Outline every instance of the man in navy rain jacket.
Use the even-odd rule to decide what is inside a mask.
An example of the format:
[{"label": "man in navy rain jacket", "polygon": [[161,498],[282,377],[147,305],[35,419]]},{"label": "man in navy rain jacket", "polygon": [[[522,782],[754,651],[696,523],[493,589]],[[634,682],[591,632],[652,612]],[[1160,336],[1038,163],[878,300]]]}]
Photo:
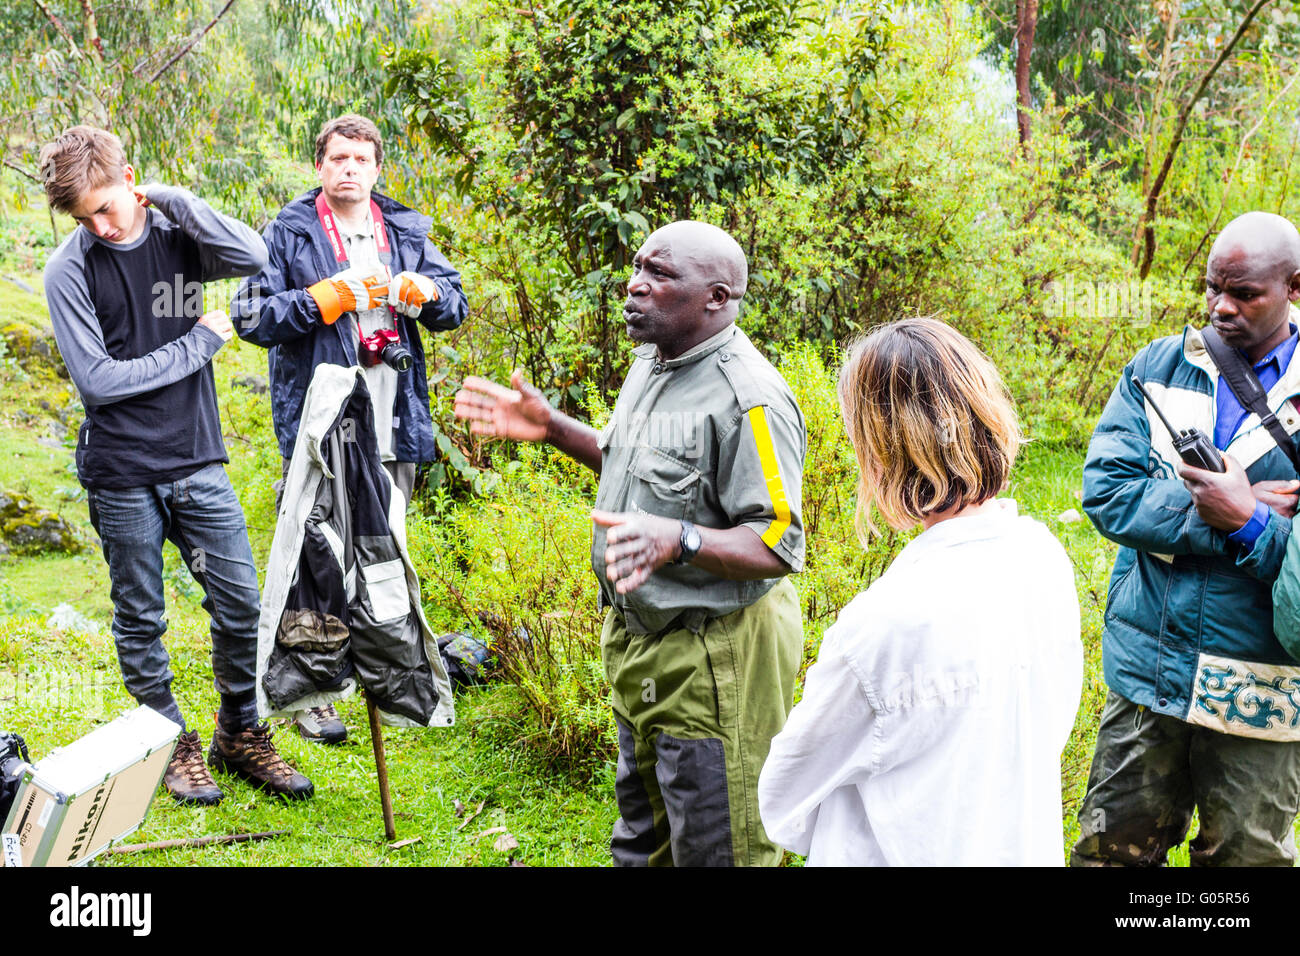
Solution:
[{"label": "man in navy rain jacket", "polygon": [[[263,232],[270,260],[262,271],[244,281],[230,311],[239,337],[267,348],[273,421],[286,473],[306,393],[317,365],[363,366],[372,401],[381,461],[408,502],[413,488],[416,466],[437,456],[430,412],[424,352],[418,327],[434,331],[454,329],[462,323],[468,308],[458,273],[427,237],[432,219],[373,191],[383,158],[379,129],[363,116],[347,115],[326,122],[316,140],[315,164],[321,186],[289,202]],[[347,733],[330,707],[299,715],[299,730],[311,740],[340,743]],[[409,351],[409,362],[382,348],[392,342]]]}]

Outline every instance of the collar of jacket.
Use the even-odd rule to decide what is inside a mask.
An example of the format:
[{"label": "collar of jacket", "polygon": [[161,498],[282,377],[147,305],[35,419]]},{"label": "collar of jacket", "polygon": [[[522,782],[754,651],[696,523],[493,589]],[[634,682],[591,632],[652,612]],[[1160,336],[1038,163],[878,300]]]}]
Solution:
[{"label": "collar of jacket", "polygon": [[658,362],[666,368],[675,368],[696,362],[715,352],[733,339],[739,328],[732,322],[713,336],[700,343],[687,352],[672,359],[658,360],[658,347],[652,343],[645,343],[631,350],[636,357]]},{"label": "collar of jacket", "polygon": [[[1213,387],[1217,387],[1219,372],[1207,350],[1200,329],[1187,324],[1183,334],[1183,357],[1190,364],[1209,375]],[[1278,381],[1269,391],[1269,405],[1276,411],[1282,400],[1300,394],[1300,349],[1298,347],[1287,367],[1283,369]],[[1293,305],[1290,309],[1290,322],[1300,328],[1300,309]],[[1239,430],[1244,431],[1247,424],[1259,422],[1257,416],[1251,415]]]},{"label": "collar of jacket", "polygon": [[[1181,359],[1205,374],[1208,387],[1198,384],[1191,389],[1198,397],[1189,403],[1173,400],[1187,388],[1161,389],[1157,394],[1167,415],[1184,427],[1194,424],[1212,435],[1216,419],[1215,394],[1220,385],[1220,376],[1206,350],[1199,330],[1189,327],[1184,330]],[[1295,406],[1295,396],[1300,395],[1300,349],[1297,349],[1276,383],[1268,391],[1267,402],[1289,435],[1300,430],[1300,417]],[[1225,450],[1249,471],[1262,458],[1276,450],[1276,444],[1271,434],[1263,427],[1259,417],[1251,411],[1241,423]],[[1152,412],[1147,412],[1153,446],[1165,460],[1172,463],[1178,459],[1172,440]]]},{"label": "collar of jacket", "polygon": [[[428,235],[433,223],[432,218],[422,214],[376,191],[372,191],[371,196],[382,212],[387,226],[396,236],[399,242],[408,241],[413,237],[423,240]],[[326,240],[323,229],[319,228],[319,223],[315,207],[315,200],[321,189],[317,187],[293,199],[283,207],[276,218],[286,228],[307,236],[318,236],[323,244]]]}]

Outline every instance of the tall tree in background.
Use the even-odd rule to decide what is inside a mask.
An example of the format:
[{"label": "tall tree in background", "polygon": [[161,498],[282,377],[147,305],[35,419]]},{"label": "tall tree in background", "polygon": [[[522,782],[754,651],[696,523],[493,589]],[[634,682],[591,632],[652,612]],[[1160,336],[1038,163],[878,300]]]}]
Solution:
[{"label": "tall tree in background", "polygon": [[220,53],[235,0],[212,3],[160,0],[145,14],[133,5],[82,0],[32,0],[30,5],[11,5],[0,19],[0,53],[7,64],[0,85],[0,129],[5,137],[5,167],[35,180],[35,150],[60,129],[82,122],[113,129],[144,164],[175,177],[214,128],[231,87],[242,79],[237,63],[221,62]]},{"label": "tall tree in background", "polygon": [[[1036,11],[1032,44],[1020,42],[1030,0],[983,0],[979,7],[991,34],[986,56],[1014,71],[1021,106],[1027,87],[1023,78],[1037,77],[1058,103],[1080,102],[1074,114],[1082,125],[1082,134],[1095,153],[1104,150],[1124,163],[1135,176],[1143,171],[1145,153],[1152,140],[1167,133],[1172,116],[1217,57],[1255,3],[1236,0],[1109,0],[1104,4],[1074,0],[1033,0]],[[1198,115],[1229,114],[1241,103],[1243,93],[1258,89],[1260,59],[1300,60],[1300,29],[1296,29],[1300,0],[1270,0],[1269,16],[1255,18],[1238,43],[1236,60],[1225,63],[1199,99]],[[1027,77],[1021,60],[1027,51],[1030,62]]]},{"label": "tall tree in background", "polygon": [[[1256,17],[1271,0],[1255,0],[1240,21],[1235,30],[1212,62],[1201,75],[1195,86],[1182,102],[1175,119],[1172,135],[1154,179],[1146,192],[1145,204],[1135,232],[1132,254],[1133,263],[1138,267],[1140,279],[1146,279],[1152,266],[1156,243],[1154,226],[1157,204],[1193,112],[1224,64],[1229,61],[1239,43],[1247,33]],[[1148,180],[1150,165],[1144,168],[1144,183]]]},{"label": "tall tree in background", "polygon": [[1015,75],[1018,108],[1017,117],[1020,144],[1023,146],[1029,142],[1031,134],[1030,112],[1031,106],[1031,59],[1038,16],[1038,0],[1017,0],[1016,54]]},{"label": "tall tree in background", "polygon": [[[461,197],[505,223],[524,220],[543,241],[536,249],[519,249],[506,229],[499,241],[509,255],[501,270],[518,313],[508,324],[512,330],[533,330],[517,349],[534,382],[564,384],[569,402],[583,395],[577,383],[595,366],[600,389],[609,391],[622,376],[616,361],[624,321],[617,310],[631,257],[652,223],[690,217],[713,202],[731,202],[764,184],[824,178],[868,145],[881,109],[871,96],[871,79],[887,47],[888,27],[875,0],[850,13],[821,13],[792,0],[632,0],[614,6],[605,0],[540,0],[527,10],[508,0],[499,0],[473,14],[491,25],[473,62],[453,63],[425,47],[395,53],[386,94],[405,103],[408,120],[450,164]],[[576,305],[581,316],[578,340],[562,350],[554,339],[567,327],[562,314]],[[556,261],[563,267],[530,283],[532,263]],[[813,43],[807,35],[824,16],[827,33]],[[762,299],[761,281],[753,282],[748,302]],[[820,64],[825,72],[817,77],[799,76]],[[832,289],[827,277],[818,276],[823,292]]]}]

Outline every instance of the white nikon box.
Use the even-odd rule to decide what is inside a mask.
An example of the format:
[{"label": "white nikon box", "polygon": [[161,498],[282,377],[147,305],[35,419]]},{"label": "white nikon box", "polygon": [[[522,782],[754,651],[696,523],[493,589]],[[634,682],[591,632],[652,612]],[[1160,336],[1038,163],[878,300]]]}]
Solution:
[{"label": "white nikon box", "polygon": [[138,829],[146,816],[169,761],[182,727],[147,706],[141,706],[68,745],[55,750],[34,765],[28,765],[0,835],[0,861],[6,866],[79,866]]}]

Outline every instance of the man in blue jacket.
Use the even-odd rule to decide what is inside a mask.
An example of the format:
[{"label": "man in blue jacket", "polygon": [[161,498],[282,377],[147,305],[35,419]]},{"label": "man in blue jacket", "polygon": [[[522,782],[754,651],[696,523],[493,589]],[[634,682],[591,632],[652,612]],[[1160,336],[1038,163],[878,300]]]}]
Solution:
[{"label": "man in blue jacket", "polygon": [[[1109,689],[1072,858],[1073,865],[1159,865],[1186,836],[1195,807],[1201,827],[1189,850],[1193,865],[1293,865],[1296,855],[1293,826],[1300,800],[1300,665],[1274,637],[1271,592],[1289,542],[1299,483],[1290,460],[1257,416],[1244,409],[1211,360],[1197,329],[1148,344],[1126,367],[1093,436],[1084,470],[1084,508],[1102,534],[1121,545],[1110,585],[1103,638],[1103,667]],[[1291,304],[1300,299],[1300,235],[1289,221],[1269,213],[1250,213],[1229,223],[1211,248],[1206,275],[1208,316],[1223,342],[1248,359],[1292,445],[1299,426],[1300,364]],[[1131,380],[1136,375],[1176,428],[1200,427],[1224,455],[1225,473],[1183,466],[1167,431]]]},{"label": "man in blue jacket", "polygon": [[[459,327],[468,309],[458,273],[427,237],[432,220],[374,191],[384,154],[378,127],[362,116],[344,115],[326,122],[316,140],[315,165],[321,186],[289,202],[263,232],[269,256],[265,269],[244,281],[230,311],[239,337],[267,348],[273,419],[286,473],[307,389],[317,365],[363,366],[373,406],[381,459],[406,500],[410,499],[417,464],[436,458],[420,326],[435,331]],[[330,706],[299,714],[297,724],[305,738],[341,744],[347,732]]]}]

